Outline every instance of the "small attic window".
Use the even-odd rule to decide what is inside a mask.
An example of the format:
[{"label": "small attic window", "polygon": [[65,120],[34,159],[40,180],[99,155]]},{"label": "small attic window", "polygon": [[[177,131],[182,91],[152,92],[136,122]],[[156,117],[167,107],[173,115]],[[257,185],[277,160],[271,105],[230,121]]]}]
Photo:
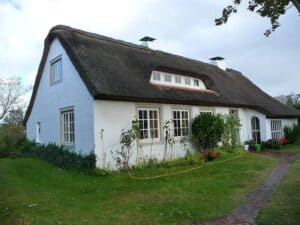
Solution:
[{"label": "small attic window", "polygon": [[175,83],[179,83],[180,85],[181,81],[181,77],[179,76],[175,76]]},{"label": "small attic window", "polygon": [[154,71],[153,74],[153,80],[160,81],[161,79],[160,73],[156,71]]},{"label": "small attic window", "polygon": [[184,88],[194,89],[203,90],[207,90],[205,83],[200,79],[180,74],[173,74],[168,72],[164,72],[155,70],[156,71],[152,71],[151,77],[150,79],[150,83],[161,85],[172,86]]},{"label": "small attic window", "polygon": [[62,81],[62,60],[61,55],[57,57],[50,61],[50,85],[52,85],[58,83]]},{"label": "small attic window", "polygon": [[191,85],[191,78],[187,77],[185,77],[185,84],[187,85]]},{"label": "small attic window", "polygon": [[199,84],[199,80],[195,79],[194,80],[194,86],[197,86],[198,88]]},{"label": "small attic window", "polygon": [[171,82],[172,80],[172,78],[170,74],[165,74],[165,82]]}]

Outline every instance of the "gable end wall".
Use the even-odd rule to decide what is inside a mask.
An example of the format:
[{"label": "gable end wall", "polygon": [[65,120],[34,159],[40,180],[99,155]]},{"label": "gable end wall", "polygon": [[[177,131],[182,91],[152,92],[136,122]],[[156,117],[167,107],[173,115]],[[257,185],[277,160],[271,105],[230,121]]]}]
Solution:
[{"label": "gable end wall", "polygon": [[[45,144],[50,143],[60,144],[60,112],[61,108],[74,107],[75,124],[75,150],[84,154],[86,154],[93,150],[94,144],[93,119],[93,99],[69,58],[67,54],[58,39],[54,39],[51,45],[44,68],[31,113],[26,124],[27,139],[35,140],[36,136],[36,123],[41,122],[41,130],[40,141]],[[50,86],[50,61],[59,55],[62,55],[62,82]]]}]

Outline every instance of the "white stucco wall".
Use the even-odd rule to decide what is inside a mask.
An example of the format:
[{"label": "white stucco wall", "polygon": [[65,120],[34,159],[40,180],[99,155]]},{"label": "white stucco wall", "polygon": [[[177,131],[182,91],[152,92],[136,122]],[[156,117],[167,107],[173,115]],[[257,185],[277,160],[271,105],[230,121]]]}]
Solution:
[{"label": "white stucco wall", "polygon": [[[160,114],[160,132],[161,136],[160,141],[151,143],[142,143],[142,151],[145,159],[154,158],[161,160],[163,159],[164,148],[163,141],[162,132],[163,121],[170,120],[172,117],[172,110],[174,106],[169,104],[152,104],[128,102],[112,101],[96,100],[94,104],[94,109],[95,119],[94,123],[95,143],[95,152],[97,156],[97,166],[104,167],[112,169],[116,169],[116,161],[115,159],[117,156],[116,152],[121,150],[121,145],[119,144],[121,131],[123,129],[127,130],[131,128],[131,122],[135,119],[138,106],[139,107],[144,107],[159,108]],[[173,149],[173,158],[185,156],[185,152],[177,139]],[[136,149],[133,145],[132,152],[131,163],[134,163],[136,158]],[[184,107],[189,109],[191,113],[196,113],[196,107],[183,106],[179,106],[180,108]],[[101,131],[103,128],[103,138],[101,138]]]},{"label": "white stucco wall", "polygon": [[263,114],[254,110],[248,109],[239,109],[239,115],[241,124],[240,135],[241,144],[242,144],[246,141],[252,139],[252,134],[251,121],[252,117],[256,117],[259,119],[261,135],[261,141],[263,141],[267,140],[267,134],[266,130],[267,126],[266,121],[266,115]]},{"label": "white stucco wall", "polygon": [[[128,102],[112,101],[96,100],[94,104],[94,111],[95,119],[94,123],[95,143],[95,152],[98,157],[97,162],[97,166],[102,167],[108,167],[112,169],[116,168],[116,159],[115,161],[116,154],[110,154],[113,152],[120,151],[121,147],[119,143],[121,131],[123,129],[130,129],[132,120],[137,116],[137,108],[141,107],[150,108],[159,108],[160,112],[160,117],[161,123],[172,118],[172,109],[189,109],[191,120],[197,116],[201,112],[212,112],[225,115],[229,113],[230,108],[226,107],[185,106],[166,104],[152,104]],[[251,118],[254,116],[258,117],[260,121],[261,133],[261,140],[267,140],[266,127],[266,116],[263,114],[253,110],[247,109],[236,108],[238,111],[242,126],[239,134],[241,143],[243,143],[247,140],[252,139],[251,128]],[[146,159],[152,158],[163,159],[164,147],[162,133],[162,123],[161,126],[161,140],[158,142],[153,142],[152,145],[148,143],[144,143],[142,146],[143,153]],[[185,151],[179,141],[181,139],[177,139],[173,149],[173,157],[181,157],[185,155]],[[134,146],[132,149],[133,153],[131,162],[133,164],[136,157],[136,151]],[[100,134],[103,128],[103,139]],[[189,145],[189,150],[193,150],[191,145]]]},{"label": "white stucco wall", "polygon": [[[30,116],[27,122],[26,127],[27,137],[30,139],[35,140],[36,136],[36,123],[41,122],[41,130],[40,141],[43,143],[53,143],[60,144],[60,109],[67,107],[74,107],[75,125],[75,148],[77,152],[88,153],[93,150],[94,145],[93,120],[93,100],[86,87],[59,41],[56,38],[52,43],[46,62],[40,83]],[[50,86],[50,65],[49,61],[60,55],[62,56],[62,82]]]}]

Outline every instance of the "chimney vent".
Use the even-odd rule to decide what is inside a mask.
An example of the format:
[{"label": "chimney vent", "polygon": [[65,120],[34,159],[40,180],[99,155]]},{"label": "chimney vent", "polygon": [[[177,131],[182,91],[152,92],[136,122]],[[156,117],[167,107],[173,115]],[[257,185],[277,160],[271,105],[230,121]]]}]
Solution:
[{"label": "chimney vent", "polygon": [[215,65],[221,69],[225,71],[226,71],[226,65],[225,58],[218,56],[216,57],[210,58],[210,60],[211,64]]},{"label": "chimney vent", "polygon": [[141,45],[144,47],[148,48],[150,43],[156,40],[155,38],[149,36],[145,36],[138,41],[141,41]]}]

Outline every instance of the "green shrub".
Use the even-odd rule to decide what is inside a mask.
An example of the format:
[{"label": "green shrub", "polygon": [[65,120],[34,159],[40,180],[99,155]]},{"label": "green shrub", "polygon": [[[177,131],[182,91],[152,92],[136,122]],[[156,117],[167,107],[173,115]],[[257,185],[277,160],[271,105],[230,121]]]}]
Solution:
[{"label": "green shrub", "polygon": [[193,120],[192,125],[192,141],[198,151],[203,151],[208,149],[212,149],[216,147],[218,142],[222,140],[221,139],[224,129],[224,122],[223,118],[219,115],[215,115],[208,113],[203,113],[198,116]]},{"label": "green shrub", "polygon": [[202,154],[201,156],[198,152],[192,153],[188,151],[185,156],[184,158],[185,162],[185,164],[190,165],[201,163],[203,160]]},{"label": "green shrub", "polygon": [[299,138],[300,140],[300,127],[299,125],[295,125],[292,127],[284,127],[284,136],[288,141],[288,143],[295,143]]},{"label": "green shrub", "polygon": [[224,130],[222,138],[222,141],[223,145],[229,147],[233,148],[237,147],[238,143],[238,138],[240,127],[241,127],[240,120],[239,118],[233,115],[229,115],[225,116]]},{"label": "green shrub", "polygon": [[92,153],[88,155],[81,155],[69,150],[62,146],[58,146],[54,144],[43,145],[34,143],[34,142],[27,141],[23,147],[23,156],[41,159],[49,162],[62,169],[71,170],[79,172],[85,172],[90,171],[95,169],[96,163],[96,156]]},{"label": "green shrub", "polygon": [[25,136],[25,130],[23,125],[18,123],[11,123],[7,124],[2,124],[0,127],[0,158],[3,157],[16,157],[21,155],[21,150],[24,143],[26,139]]},{"label": "green shrub", "polygon": [[280,150],[282,147],[282,145],[279,140],[273,139],[269,139],[269,140],[265,142],[261,142],[262,150]]}]

